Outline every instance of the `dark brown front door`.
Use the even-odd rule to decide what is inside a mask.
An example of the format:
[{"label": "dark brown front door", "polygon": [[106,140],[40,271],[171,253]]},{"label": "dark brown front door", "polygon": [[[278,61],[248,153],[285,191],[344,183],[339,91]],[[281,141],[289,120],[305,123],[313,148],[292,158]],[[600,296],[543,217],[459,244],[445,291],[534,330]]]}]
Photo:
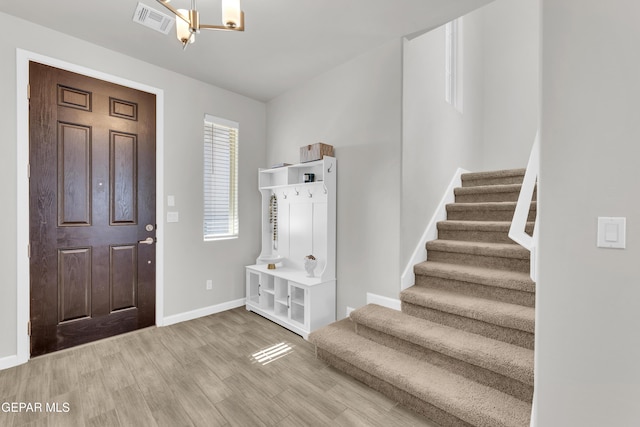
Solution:
[{"label": "dark brown front door", "polygon": [[155,157],[155,95],[32,62],[30,66],[30,278],[31,354],[35,356],[149,326],[155,325]]}]

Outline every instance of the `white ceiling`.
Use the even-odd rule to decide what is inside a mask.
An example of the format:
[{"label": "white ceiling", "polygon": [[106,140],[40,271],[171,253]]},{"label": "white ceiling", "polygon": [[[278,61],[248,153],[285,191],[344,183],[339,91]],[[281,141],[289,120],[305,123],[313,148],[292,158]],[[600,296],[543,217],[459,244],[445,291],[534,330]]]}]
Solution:
[{"label": "white ceiling", "polygon": [[[183,51],[173,29],[167,36],[131,21],[139,0],[3,0],[0,4],[0,12],[7,13],[197,79],[263,101],[270,100],[289,89],[346,61],[388,41],[434,28],[449,20],[488,3],[493,0],[242,0],[246,29],[243,33],[232,32],[202,31],[197,37],[196,42]],[[202,24],[220,24],[220,0],[200,0],[197,4]],[[142,3],[162,12],[169,12],[155,0],[142,0]],[[177,8],[189,8],[190,0],[173,0],[172,5]]]}]

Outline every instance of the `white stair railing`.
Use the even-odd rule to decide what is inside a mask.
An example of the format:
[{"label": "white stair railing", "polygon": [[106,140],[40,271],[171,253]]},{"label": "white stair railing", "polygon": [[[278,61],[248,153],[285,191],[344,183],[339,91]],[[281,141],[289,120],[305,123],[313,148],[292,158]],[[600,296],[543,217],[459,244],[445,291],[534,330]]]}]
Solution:
[{"label": "white stair railing", "polygon": [[532,280],[536,281],[536,254],[538,238],[538,214],[536,217],[532,236],[526,233],[526,225],[539,172],[539,163],[540,155],[539,150],[540,142],[539,130],[536,135],[527,166],[521,189],[508,236],[514,241],[530,251],[530,275]]}]

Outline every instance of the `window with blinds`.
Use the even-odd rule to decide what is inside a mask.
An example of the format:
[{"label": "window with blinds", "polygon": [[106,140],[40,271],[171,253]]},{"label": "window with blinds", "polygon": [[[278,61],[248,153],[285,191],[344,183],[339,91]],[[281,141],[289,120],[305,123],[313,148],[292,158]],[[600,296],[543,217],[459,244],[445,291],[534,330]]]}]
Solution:
[{"label": "window with blinds", "polygon": [[204,222],[203,226],[204,240],[212,240],[234,238],[238,236],[239,223],[238,214],[238,123],[205,114],[204,125]]}]

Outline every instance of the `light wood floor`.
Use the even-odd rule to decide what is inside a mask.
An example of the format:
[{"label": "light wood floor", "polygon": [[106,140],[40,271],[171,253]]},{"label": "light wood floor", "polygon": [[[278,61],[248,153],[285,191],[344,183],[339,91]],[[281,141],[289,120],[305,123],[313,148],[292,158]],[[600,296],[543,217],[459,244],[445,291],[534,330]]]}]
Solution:
[{"label": "light wood floor", "polygon": [[[0,426],[109,426],[135,427],[158,426],[348,426],[436,426],[355,380],[333,369],[315,358],[313,346],[297,335],[243,308],[225,312],[163,328],[151,328],[76,348],[36,358],[24,365],[0,372]],[[252,360],[252,354],[279,343],[287,343],[293,350],[284,356],[265,365]],[[4,413],[9,402],[42,403],[42,412]],[[46,406],[57,403],[60,411],[68,404],[68,412],[48,412]]]}]

